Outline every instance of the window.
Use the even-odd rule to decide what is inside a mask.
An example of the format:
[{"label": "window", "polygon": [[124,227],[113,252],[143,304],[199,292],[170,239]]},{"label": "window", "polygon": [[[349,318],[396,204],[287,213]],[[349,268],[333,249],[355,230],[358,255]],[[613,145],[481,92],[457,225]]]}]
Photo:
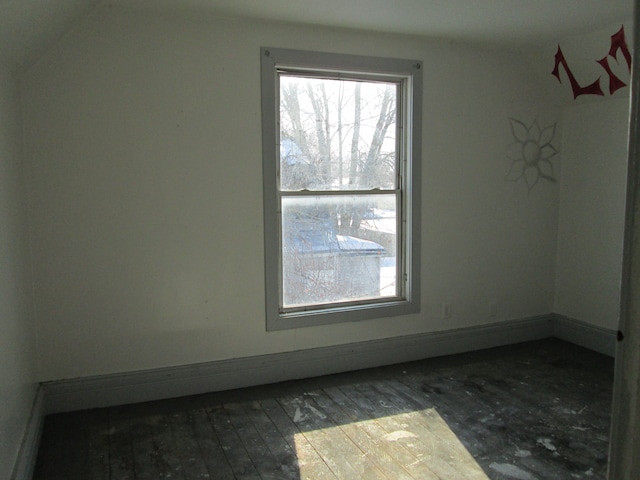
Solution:
[{"label": "window", "polygon": [[406,314],[419,311],[420,125],[422,63],[416,61],[267,48],[261,48],[266,293],[267,329],[273,330]]}]

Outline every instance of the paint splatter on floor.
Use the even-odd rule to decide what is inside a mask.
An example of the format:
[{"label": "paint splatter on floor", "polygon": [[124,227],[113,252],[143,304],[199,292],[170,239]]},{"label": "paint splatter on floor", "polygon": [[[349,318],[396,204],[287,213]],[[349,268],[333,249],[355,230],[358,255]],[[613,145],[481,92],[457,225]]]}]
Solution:
[{"label": "paint splatter on floor", "polygon": [[536,477],[514,465],[510,464],[500,463],[502,464],[495,463],[491,463],[490,466],[491,469],[507,477],[519,480],[536,480]]},{"label": "paint splatter on floor", "polygon": [[416,438],[418,437],[414,434],[408,431],[403,430],[399,430],[388,434],[383,437],[385,440],[390,441],[396,441],[400,439],[407,438]]},{"label": "paint splatter on floor", "polygon": [[545,448],[550,451],[553,452],[557,451],[557,449],[553,444],[551,440],[552,439],[544,438],[537,438],[537,443]]}]

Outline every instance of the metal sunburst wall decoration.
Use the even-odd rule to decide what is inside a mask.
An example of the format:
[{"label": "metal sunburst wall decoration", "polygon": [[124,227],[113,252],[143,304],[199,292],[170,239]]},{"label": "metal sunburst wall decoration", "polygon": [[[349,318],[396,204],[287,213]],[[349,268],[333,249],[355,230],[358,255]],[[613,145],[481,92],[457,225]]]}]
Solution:
[{"label": "metal sunburst wall decoration", "polygon": [[541,178],[556,184],[551,158],[557,154],[557,150],[551,144],[555,135],[556,123],[541,129],[536,120],[529,126],[518,120],[509,117],[512,135],[515,141],[507,147],[507,156],[511,162],[510,171],[504,179],[515,182],[523,180],[530,192]]}]

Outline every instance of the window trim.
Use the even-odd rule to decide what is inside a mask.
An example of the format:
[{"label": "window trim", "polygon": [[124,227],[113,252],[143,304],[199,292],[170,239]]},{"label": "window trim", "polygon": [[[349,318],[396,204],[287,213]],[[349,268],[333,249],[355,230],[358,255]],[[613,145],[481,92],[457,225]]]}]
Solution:
[{"label": "window trim", "polygon": [[[271,331],[402,315],[420,312],[420,281],[421,161],[422,61],[412,60],[261,47],[261,89],[264,223],[265,287],[266,329]],[[404,162],[405,182],[401,189],[405,197],[401,210],[406,222],[404,243],[407,247],[405,251],[405,300],[372,300],[366,304],[340,306],[287,313],[280,313],[280,221],[277,178],[279,157],[276,143],[279,118],[278,71],[282,69],[305,70],[312,72],[331,72],[332,77],[360,78],[364,79],[385,76],[406,79],[409,84],[402,99],[406,117],[401,156]]]}]

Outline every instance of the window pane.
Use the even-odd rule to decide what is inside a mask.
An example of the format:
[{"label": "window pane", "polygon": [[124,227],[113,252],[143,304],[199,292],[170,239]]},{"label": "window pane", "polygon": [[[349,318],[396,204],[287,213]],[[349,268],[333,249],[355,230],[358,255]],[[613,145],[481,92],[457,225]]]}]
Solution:
[{"label": "window pane", "polygon": [[395,189],[397,162],[396,141],[396,126],[397,84],[391,83],[311,78],[281,74],[280,79],[280,173],[281,191],[292,191],[305,189],[320,190]]},{"label": "window pane", "polygon": [[394,194],[384,195],[286,197],[282,199],[282,248],[283,308],[289,308],[304,305],[313,305],[397,296],[396,269],[396,198]]}]

